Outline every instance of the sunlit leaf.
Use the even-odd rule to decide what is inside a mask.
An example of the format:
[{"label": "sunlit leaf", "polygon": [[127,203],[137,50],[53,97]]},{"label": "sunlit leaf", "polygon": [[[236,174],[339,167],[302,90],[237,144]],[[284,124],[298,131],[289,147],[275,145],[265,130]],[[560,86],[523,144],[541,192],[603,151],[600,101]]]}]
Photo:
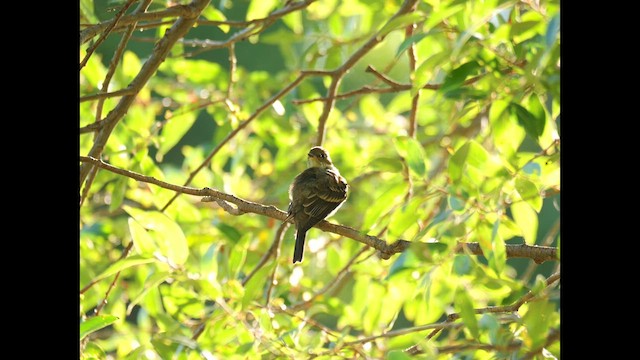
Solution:
[{"label": "sunlit leaf", "polygon": [[540,212],[543,204],[542,198],[539,190],[535,184],[531,181],[524,178],[518,177],[516,179],[515,186],[522,200],[526,201],[536,212]]},{"label": "sunlit leaf", "polygon": [[538,348],[543,345],[547,338],[549,329],[549,323],[551,319],[551,315],[553,312],[553,304],[543,299],[535,301],[531,302],[530,301],[527,313],[523,316],[523,321],[526,328],[528,337],[531,339],[531,348]]},{"label": "sunlit leaf", "polygon": [[537,235],[538,225],[538,215],[528,203],[520,201],[518,202],[514,202],[510,207],[515,223],[519,226],[521,230],[526,243],[530,245],[535,244]]},{"label": "sunlit leaf", "polygon": [[172,273],[166,272],[158,272],[149,277],[145,282],[143,290],[128,304],[127,309],[127,314],[130,314],[134,306],[139,303],[144,296],[151,290],[155,288],[160,284],[166,280]]},{"label": "sunlit leaf", "polygon": [[394,139],[394,144],[398,153],[401,157],[405,158],[410,169],[419,177],[424,177],[426,174],[426,170],[424,149],[422,147],[415,139],[405,136],[401,136]]},{"label": "sunlit leaf", "polygon": [[481,67],[476,61],[471,61],[461,65],[449,72],[442,85],[438,90],[444,94],[454,91],[461,87],[469,75],[477,73],[475,71]]},{"label": "sunlit leaf", "polygon": [[189,251],[184,233],[178,224],[166,215],[156,211],[146,211],[127,206],[123,207],[142,227],[146,229],[158,248],[161,254],[166,257],[172,262],[179,265],[184,264],[188,256]]},{"label": "sunlit leaf", "polygon": [[[201,14],[205,18],[210,21],[226,21],[227,19],[225,15],[219,10],[212,5],[210,5],[205,8]],[[225,24],[221,24],[217,27],[225,33],[229,31],[230,26]]]},{"label": "sunlit leaf", "polygon": [[510,106],[512,112],[517,118],[519,123],[525,130],[528,135],[537,140],[539,136],[543,134],[545,123],[544,118],[537,118],[530,112],[526,109],[520,105],[515,103],[511,103]]},{"label": "sunlit leaf", "polygon": [[474,141],[470,141],[457,150],[455,154],[449,159],[449,174],[454,181],[458,180],[464,172],[466,167],[480,168],[486,163],[489,157],[488,152],[479,144]]},{"label": "sunlit leaf", "polygon": [[393,181],[381,185],[380,193],[382,194],[366,209],[362,227],[365,229],[369,229],[381,220],[380,218],[384,212],[390,211],[393,207],[401,198],[407,190],[407,184],[402,181]]},{"label": "sunlit leaf", "polygon": [[121,260],[116,262],[110,266],[99,275],[93,279],[93,282],[97,282],[105,278],[115,274],[128,268],[157,261],[156,259],[152,258],[145,257],[140,255],[133,255]]},{"label": "sunlit leaf", "polygon": [[247,10],[246,19],[247,21],[251,20],[264,18],[268,16],[271,11],[276,8],[280,1],[274,0],[252,0]]},{"label": "sunlit leaf", "polygon": [[390,21],[378,32],[378,36],[382,37],[386,35],[391,31],[405,27],[411,24],[420,22],[426,19],[426,15],[420,11],[414,11],[409,13],[401,15]]},{"label": "sunlit leaf", "polygon": [[194,123],[197,116],[197,112],[193,112],[185,112],[179,115],[170,117],[164,125],[160,139],[160,147],[158,152],[161,156],[167,154],[184,136]]},{"label": "sunlit leaf", "polygon": [[270,274],[274,267],[275,263],[270,264],[266,265],[257,271],[253,277],[249,280],[245,286],[245,290],[244,294],[242,298],[242,305],[245,309],[251,301],[259,301],[259,300],[263,291],[265,291],[268,285],[268,281]]},{"label": "sunlit leaf", "polygon": [[111,196],[111,202],[109,205],[109,211],[112,212],[118,209],[121,205],[124,199],[127,188],[128,179],[125,177],[121,177],[113,185],[114,189]]},{"label": "sunlit leaf", "polygon": [[403,166],[402,162],[397,158],[385,157],[375,157],[369,164],[370,167],[375,170],[394,172],[398,173],[402,171]]},{"label": "sunlit leaf", "polygon": [[80,9],[81,19],[84,18],[86,22],[95,24],[99,23],[99,20],[95,14],[94,9],[94,2],[91,0],[81,0],[80,3]]},{"label": "sunlit leaf", "polygon": [[80,340],[84,339],[88,335],[113,323],[119,319],[118,317],[111,315],[96,315],[80,323]]},{"label": "sunlit leaf", "polygon": [[488,260],[489,261],[489,265],[495,272],[498,277],[500,277],[505,267],[507,258],[506,253],[506,246],[504,240],[500,235],[500,228],[502,225],[500,221],[496,221],[493,225],[491,237],[492,245],[492,251],[490,256]]},{"label": "sunlit leaf", "polygon": [[129,231],[137,253],[147,257],[151,257],[158,248],[155,243],[155,242],[144,227],[138,223],[134,218],[128,218]]},{"label": "sunlit leaf", "polygon": [[479,336],[479,332],[478,323],[471,298],[467,292],[466,288],[459,288],[456,293],[455,300],[455,307],[460,312],[460,316],[466,327],[470,331],[472,336],[477,339]]}]

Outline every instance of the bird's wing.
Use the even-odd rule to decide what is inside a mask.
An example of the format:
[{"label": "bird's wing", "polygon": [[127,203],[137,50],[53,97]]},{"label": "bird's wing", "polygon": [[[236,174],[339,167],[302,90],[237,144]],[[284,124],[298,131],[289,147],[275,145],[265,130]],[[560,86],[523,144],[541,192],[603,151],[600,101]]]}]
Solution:
[{"label": "bird's wing", "polygon": [[313,185],[313,189],[303,203],[304,212],[318,222],[326,217],[346,199],[347,195],[347,184],[344,178],[331,169],[327,169],[317,175],[316,180]]}]

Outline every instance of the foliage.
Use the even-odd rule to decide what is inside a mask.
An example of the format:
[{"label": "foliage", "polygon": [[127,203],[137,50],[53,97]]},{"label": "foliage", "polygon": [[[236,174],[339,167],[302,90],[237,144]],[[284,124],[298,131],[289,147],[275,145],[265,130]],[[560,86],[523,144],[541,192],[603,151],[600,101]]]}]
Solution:
[{"label": "foliage", "polygon": [[[349,199],[329,220],[391,242],[401,239],[413,242],[409,248],[385,261],[359,241],[315,228],[308,231],[304,262],[292,265],[294,228],[287,228],[275,256],[261,263],[278,236],[281,220],[255,213],[234,214],[213,202],[164,188],[100,168],[80,180],[80,317],[82,358],[134,359],[357,358],[403,359],[419,352],[428,359],[559,357],[558,334],[560,321],[558,282],[544,280],[559,271],[559,260],[540,264],[507,256],[507,247],[515,243],[559,247],[560,138],[559,1],[357,1],[193,1],[205,4],[194,26],[171,47],[156,71],[144,67],[171,26],[187,12],[179,6],[190,2],[155,1],[145,11],[163,15],[142,17],[139,7],[146,2],[81,0],[80,23],[84,34],[121,15],[120,24],[98,30],[80,45],[80,124],[80,156],[95,155],[113,166],[179,186],[205,187],[287,211],[289,184],[304,167],[307,150],[318,143],[326,148],[350,186]],[[459,250],[459,242],[480,244],[484,257]],[[134,88],[135,94],[92,95]],[[514,306],[514,311],[488,311],[488,307]],[[403,14],[394,15],[410,2],[416,6]],[[133,96],[123,112],[118,108],[128,96]],[[139,27],[128,36],[128,25]],[[326,99],[335,89],[336,101]]]}]

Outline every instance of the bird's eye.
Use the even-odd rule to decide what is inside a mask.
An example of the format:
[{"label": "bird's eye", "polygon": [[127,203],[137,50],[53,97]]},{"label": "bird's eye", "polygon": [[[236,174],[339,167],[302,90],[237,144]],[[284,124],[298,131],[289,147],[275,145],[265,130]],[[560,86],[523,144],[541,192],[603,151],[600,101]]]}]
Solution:
[{"label": "bird's eye", "polygon": [[322,152],[319,156],[321,157],[319,158],[325,158],[325,154],[323,153]]}]

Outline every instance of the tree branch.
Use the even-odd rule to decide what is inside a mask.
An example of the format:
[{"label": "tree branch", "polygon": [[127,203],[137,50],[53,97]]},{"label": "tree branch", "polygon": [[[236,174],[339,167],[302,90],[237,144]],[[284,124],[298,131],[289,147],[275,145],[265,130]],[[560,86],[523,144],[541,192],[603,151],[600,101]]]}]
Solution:
[{"label": "tree branch", "polygon": [[[133,102],[138,93],[153,75],[169,53],[173,45],[189,31],[204,8],[209,4],[210,0],[195,0],[185,7],[190,11],[175,22],[173,26],[166,32],[164,37],[157,42],[151,55],[142,67],[140,71],[130,84],[129,88],[133,91],[133,93],[122,97],[119,102],[115,107],[105,118],[105,124],[98,132],[88,156],[95,158],[100,158],[109,137],[115,126],[124,116]],[[88,174],[92,164],[85,163],[80,168],[80,185],[84,182]]]},{"label": "tree branch", "polygon": [[[287,212],[281,210],[272,205],[265,205],[246,200],[209,188],[200,189],[172,184],[147,176],[127,170],[121,169],[94,158],[84,156],[80,156],[80,162],[89,163],[109,171],[143,182],[153,184],[172,191],[202,197],[201,202],[212,202],[223,201],[231,203],[237,207],[230,212],[235,215],[243,213],[253,213],[266,216],[283,221],[287,218]],[[347,226],[339,225],[323,220],[314,227],[344,236],[365,244],[376,249],[379,257],[386,260],[396,253],[400,253],[410,246],[412,242],[400,239],[390,244],[384,240],[372,235],[364,234],[357,230]],[[555,247],[532,246],[524,244],[513,245],[506,244],[507,258],[520,257],[530,258],[542,262],[552,260],[557,260],[557,252]],[[483,255],[479,243],[459,243],[454,250],[457,254],[468,252],[475,255]],[[419,246],[419,242],[413,246]]]}]

